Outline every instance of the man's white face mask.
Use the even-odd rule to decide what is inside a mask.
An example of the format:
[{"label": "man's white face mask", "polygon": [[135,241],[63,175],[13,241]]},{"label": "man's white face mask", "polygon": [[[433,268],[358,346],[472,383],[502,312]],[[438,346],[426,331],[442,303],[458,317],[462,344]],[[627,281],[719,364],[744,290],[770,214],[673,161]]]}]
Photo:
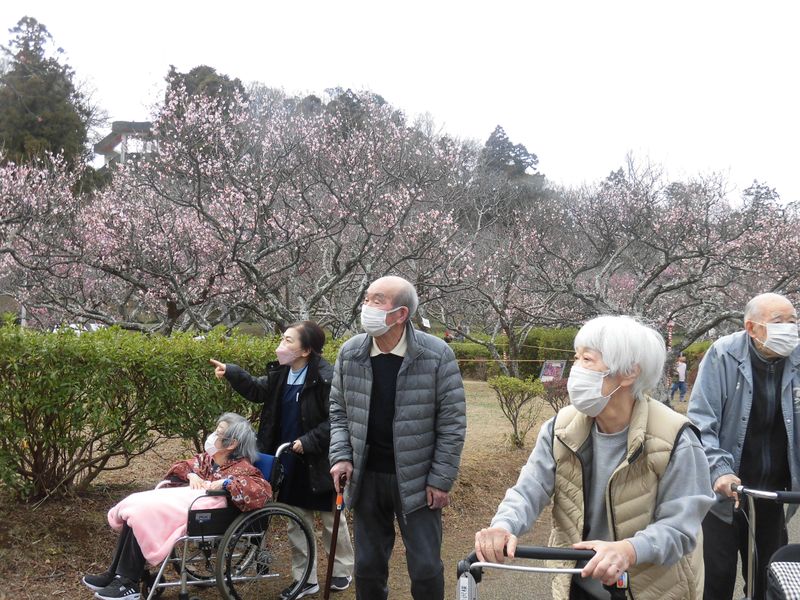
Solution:
[{"label": "man's white face mask", "polygon": [[361,321],[362,327],[367,334],[373,337],[378,337],[388,332],[391,326],[386,324],[386,317],[390,314],[396,311],[403,307],[398,307],[388,311],[363,304],[361,312]]},{"label": "man's white face mask", "polygon": [[796,323],[767,323],[762,325],[766,327],[767,337],[765,341],[758,340],[768,349],[781,356],[789,356],[798,345],[800,341],[798,334],[798,327]]}]

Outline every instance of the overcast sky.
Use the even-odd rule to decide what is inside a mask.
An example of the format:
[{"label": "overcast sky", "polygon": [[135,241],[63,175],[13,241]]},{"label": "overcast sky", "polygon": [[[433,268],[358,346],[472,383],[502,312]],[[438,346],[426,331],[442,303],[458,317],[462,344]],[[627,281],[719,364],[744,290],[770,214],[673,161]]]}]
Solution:
[{"label": "overcast sky", "polygon": [[675,178],[718,172],[725,174],[735,195],[755,178],[778,189],[784,201],[800,200],[800,34],[800,4],[793,2],[639,1],[424,1],[204,1],[144,0],[121,2],[46,0],[0,0],[0,26],[4,45],[10,36],[4,33],[26,14],[45,24],[80,79],[95,89],[94,100],[115,120],[146,120],[160,95],[170,63],[183,72],[203,63],[246,82],[259,81],[290,93],[318,93],[335,86],[373,90],[410,116],[429,112],[446,133],[485,141],[496,125],[502,125],[512,141],[539,155],[541,172],[554,182],[568,184],[597,181],[624,164],[626,155],[660,164]]}]

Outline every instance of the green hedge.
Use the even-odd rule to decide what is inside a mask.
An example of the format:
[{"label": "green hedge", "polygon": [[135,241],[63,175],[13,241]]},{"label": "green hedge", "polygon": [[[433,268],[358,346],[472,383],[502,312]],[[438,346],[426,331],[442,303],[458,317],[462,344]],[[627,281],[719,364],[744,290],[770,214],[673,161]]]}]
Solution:
[{"label": "green hedge", "polygon": [[[523,361],[520,365],[520,377],[525,378],[538,378],[544,360],[571,360],[574,351],[573,343],[577,328],[551,329],[538,328],[531,331],[526,340],[519,358]],[[463,377],[484,380],[499,375],[500,371],[485,346],[472,342],[454,342],[450,344],[459,362]],[[503,336],[499,336],[496,341],[497,346],[501,352],[507,345],[507,339]]]},{"label": "green hedge", "polygon": [[493,365],[490,353],[486,347],[477,343],[471,342],[452,342],[450,345],[456,356],[463,377],[468,378],[482,380],[486,380],[489,376],[497,374],[499,370],[496,365]]},{"label": "green hedge", "polygon": [[574,339],[578,330],[574,328],[552,329],[538,328],[532,330],[527,337],[520,358],[530,362],[522,362],[520,372],[523,377],[538,377],[544,360],[571,360],[574,354]]},{"label": "green hedge", "polygon": [[48,334],[7,324],[0,328],[0,479],[24,500],[83,490],[103,469],[125,467],[131,458],[149,449],[159,437],[177,437],[193,440],[197,448],[220,413],[231,410],[252,416],[258,407],[243,400],[214,376],[208,358],[237,363],[254,373],[262,373],[266,362],[273,357],[277,338],[256,338],[215,331],[196,341],[187,333],[169,337],[144,335],[113,328],[78,335],[68,330]]}]

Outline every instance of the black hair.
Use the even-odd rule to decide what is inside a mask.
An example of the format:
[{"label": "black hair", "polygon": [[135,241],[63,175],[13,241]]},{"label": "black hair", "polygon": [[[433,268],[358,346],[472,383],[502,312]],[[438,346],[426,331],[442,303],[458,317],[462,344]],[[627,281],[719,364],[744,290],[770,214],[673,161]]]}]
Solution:
[{"label": "black hair", "polygon": [[300,344],[303,350],[310,350],[317,355],[321,354],[326,340],[326,335],[320,326],[315,321],[307,320],[290,324],[288,328],[295,329],[298,333]]}]

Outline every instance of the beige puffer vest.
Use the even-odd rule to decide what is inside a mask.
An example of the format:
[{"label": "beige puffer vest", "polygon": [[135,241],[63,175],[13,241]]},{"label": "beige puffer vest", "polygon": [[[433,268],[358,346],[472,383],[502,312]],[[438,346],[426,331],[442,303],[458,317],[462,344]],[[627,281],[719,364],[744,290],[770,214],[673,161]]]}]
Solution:
[{"label": "beige puffer vest", "polygon": [[[682,430],[690,421],[653,399],[635,401],[629,428],[627,458],[612,474],[606,489],[606,501],[609,526],[615,541],[631,537],[650,523],[655,510],[659,481],[669,462],[673,446]],[[556,464],[553,504],[553,528],[550,538],[550,546],[567,547],[582,540],[584,525],[584,486],[580,450],[590,439],[593,419],[568,406],[560,411],[554,421],[553,452]],[[632,566],[630,570],[628,598],[638,600],[701,600],[703,595],[704,571],[702,556],[702,533],[698,532],[697,546],[693,552],[681,558],[677,564],[669,567],[649,564]],[[553,599],[568,600],[572,576],[560,574],[553,579]],[[551,562],[552,566],[575,567],[573,562]]]}]

